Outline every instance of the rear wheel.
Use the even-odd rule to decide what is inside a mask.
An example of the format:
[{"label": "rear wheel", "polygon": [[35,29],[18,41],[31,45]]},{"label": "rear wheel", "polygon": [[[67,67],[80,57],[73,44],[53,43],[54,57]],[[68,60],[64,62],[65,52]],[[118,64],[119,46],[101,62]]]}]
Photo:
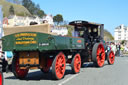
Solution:
[{"label": "rear wheel", "polygon": [[73,58],[71,63],[72,71],[72,72],[76,74],[77,73],[79,73],[81,66],[81,58],[80,54],[76,54]]},{"label": "rear wheel", "polygon": [[105,52],[104,47],[102,43],[96,43],[93,48],[92,53],[92,59],[94,63],[97,67],[102,67],[104,65],[105,59]]},{"label": "rear wheel", "polygon": [[114,64],[115,58],[114,52],[113,51],[109,51],[111,52],[108,52],[107,57],[108,64],[110,65]]},{"label": "rear wheel", "polygon": [[44,67],[40,70],[44,73],[49,73],[50,69],[50,67]]},{"label": "rear wheel", "polygon": [[26,77],[28,73],[29,70],[27,69],[20,69],[19,62],[19,58],[15,57],[13,58],[12,67],[12,71],[16,78],[22,79]]},{"label": "rear wheel", "polygon": [[65,55],[61,52],[55,57],[55,58],[52,64],[52,75],[53,79],[57,79],[58,80],[63,78],[65,73],[66,63]]},{"label": "rear wheel", "polygon": [[0,73],[0,85],[3,85],[3,74],[1,70]]}]

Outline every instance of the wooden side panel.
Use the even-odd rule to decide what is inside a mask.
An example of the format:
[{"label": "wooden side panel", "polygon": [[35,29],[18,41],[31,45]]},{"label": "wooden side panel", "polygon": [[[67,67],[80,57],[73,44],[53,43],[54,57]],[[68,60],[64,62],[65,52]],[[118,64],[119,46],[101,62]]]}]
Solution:
[{"label": "wooden side panel", "polygon": [[18,63],[21,65],[28,65],[26,64],[33,65],[38,65],[39,63],[39,53],[37,52],[20,52],[19,55],[20,58],[19,59],[20,62]]},{"label": "wooden side panel", "polygon": [[[52,33],[51,30],[51,28],[49,24],[42,24],[40,25],[35,25],[27,26],[23,26],[9,27],[5,27],[3,28],[4,32],[5,37],[6,36],[12,34],[23,32],[35,32],[46,33],[54,35],[58,35],[56,33]],[[11,29],[11,30],[10,31],[10,29]]]}]

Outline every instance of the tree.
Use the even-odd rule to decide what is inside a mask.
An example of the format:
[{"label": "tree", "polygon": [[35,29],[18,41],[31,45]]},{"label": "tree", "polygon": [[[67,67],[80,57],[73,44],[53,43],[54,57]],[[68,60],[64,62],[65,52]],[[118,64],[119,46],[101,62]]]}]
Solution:
[{"label": "tree", "polygon": [[62,21],[63,23],[63,16],[61,14],[57,14],[57,15],[53,17],[53,21],[57,23],[58,26]]},{"label": "tree", "polygon": [[28,9],[28,11],[32,14],[34,14],[34,10],[35,4],[30,0],[23,0],[22,3],[23,6]]},{"label": "tree", "polygon": [[11,5],[9,9],[9,13],[12,15],[14,15],[15,14],[14,9],[15,8]]},{"label": "tree", "polygon": [[39,17],[43,17],[45,14],[43,10],[38,10],[37,14]]},{"label": "tree", "polygon": [[122,40],[121,43],[121,44],[125,44],[126,42],[126,40]]},{"label": "tree", "polygon": [[28,9],[28,10],[32,15],[36,15],[40,17],[44,16],[45,14],[43,10],[41,10],[39,4],[36,5],[35,3],[30,0],[23,0],[22,3],[23,6]]}]

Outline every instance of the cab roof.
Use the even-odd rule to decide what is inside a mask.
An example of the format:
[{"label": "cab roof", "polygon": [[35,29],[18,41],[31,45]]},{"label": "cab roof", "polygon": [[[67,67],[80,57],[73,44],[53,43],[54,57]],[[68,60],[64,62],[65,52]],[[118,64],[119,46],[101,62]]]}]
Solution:
[{"label": "cab roof", "polygon": [[80,20],[75,20],[77,21],[73,21],[68,24],[71,25],[76,26],[80,26],[93,27],[97,27],[102,25],[104,24],[100,24],[92,22],[91,22]]}]

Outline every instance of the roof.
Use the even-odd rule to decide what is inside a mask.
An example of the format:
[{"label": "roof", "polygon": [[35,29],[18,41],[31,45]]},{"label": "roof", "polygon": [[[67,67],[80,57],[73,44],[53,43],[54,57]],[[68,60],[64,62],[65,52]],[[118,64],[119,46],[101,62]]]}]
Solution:
[{"label": "roof", "polygon": [[100,24],[92,22],[91,22],[80,20],[75,20],[77,21],[73,21],[68,24],[70,25],[79,26],[83,25],[81,26],[96,26],[96,27],[104,24]]}]

